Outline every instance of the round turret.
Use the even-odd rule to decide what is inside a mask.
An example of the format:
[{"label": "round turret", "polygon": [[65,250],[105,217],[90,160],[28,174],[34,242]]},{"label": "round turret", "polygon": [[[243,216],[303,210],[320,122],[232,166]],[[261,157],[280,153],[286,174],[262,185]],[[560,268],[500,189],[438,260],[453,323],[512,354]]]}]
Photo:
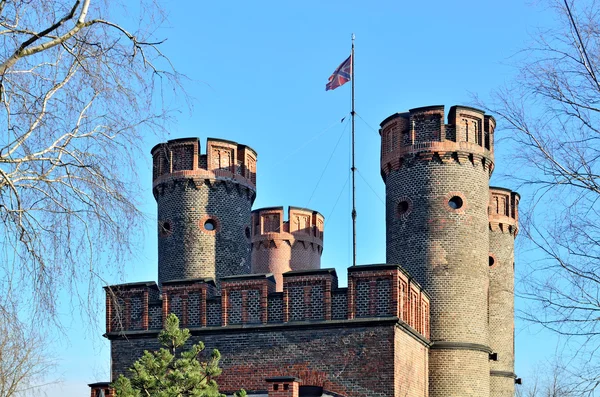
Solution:
[{"label": "round turret", "polygon": [[492,361],[490,371],[491,378],[490,397],[513,397],[515,393],[514,354],[514,240],[518,232],[518,205],[520,197],[517,193],[505,188],[490,187],[489,218],[489,237],[490,241],[489,268],[490,287],[489,292],[489,311],[490,347],[497,355],[497,361]]},{"label": "round turret", "polygon": [[156,145],[151,152],[153,159],[153,193],[158,203],[158,226],[159,284],[172,280],[202,278],[213,278],[250,273],[250,229],[251,207],[256,195],[256,152],[249,147],[230,141],[208,138],[206,155],[200,154],[200,144],[198,138],[175,139]]},{"label": "round turret", "polygon": [[309,270],[320,269],[320,262],[323,249],[323,235],[324,217],[318,212],[303,208],[289,207],[288,214],[288,221],[284,221],[284,207],[260,208],[252,212],[252,273],[274,273],[277,291],[283,291],[283,273],[295,270]]},{"label": "round turret", "polygon": [[393,115],[381,122],[381,172],[386,185],[386,250],[387,262],[402,265],[431,296],[431,335],[429,388],[431,397],[488,397],[490,393],[489,335],[488,324],[489,244],[488,225],[489,178],[493,169],[493,136],[495,120],[480,110],[461,106],[451,107],[446,125],[443,106],[429,106]]}]

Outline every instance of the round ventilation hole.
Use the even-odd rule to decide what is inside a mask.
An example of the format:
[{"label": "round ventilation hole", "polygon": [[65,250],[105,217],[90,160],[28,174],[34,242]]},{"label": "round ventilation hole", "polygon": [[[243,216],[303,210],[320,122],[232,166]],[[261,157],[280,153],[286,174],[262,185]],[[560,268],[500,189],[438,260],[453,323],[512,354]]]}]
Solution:
[{"label": "round ventilation hole", "polygon": [[204,228],[209,231],[214,231],[216,228],[216,222],[212,219],[207,219],[204,224]]},{"label": "round ventilation hole", "polygon": [[409,205],[408,201],[404,201],[406,200],[399,202],[397,207],[397,211],[399,215],[403,215],[404,214],[408,211],[410,206]]},{"label": "round ventilation hole", "polygon": [[456,210],[456,209],[460,209],[463,205],[463,201],[461,197],[457,196],[453,196],[448,202],[449,207]]}]

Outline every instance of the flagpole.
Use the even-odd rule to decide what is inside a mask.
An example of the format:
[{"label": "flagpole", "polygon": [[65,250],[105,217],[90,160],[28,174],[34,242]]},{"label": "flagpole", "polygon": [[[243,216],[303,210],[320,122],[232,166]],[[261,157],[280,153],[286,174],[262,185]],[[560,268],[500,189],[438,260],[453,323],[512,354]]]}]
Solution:
[{"label": "flagpole", "polygon": [[352,86],[351,93],[352,98],[351,101],[351,116],[352,138],[352,164],[351,168],[352,176],[352,207],[353,251],[353,262],[352,266],[356,266],[356,215],[357,217],[356,208],[355,171],[356,171],[355,164],[355,90],[354,67],[354,46],[355,36],[352,32],[351,67],[351,82]]}]

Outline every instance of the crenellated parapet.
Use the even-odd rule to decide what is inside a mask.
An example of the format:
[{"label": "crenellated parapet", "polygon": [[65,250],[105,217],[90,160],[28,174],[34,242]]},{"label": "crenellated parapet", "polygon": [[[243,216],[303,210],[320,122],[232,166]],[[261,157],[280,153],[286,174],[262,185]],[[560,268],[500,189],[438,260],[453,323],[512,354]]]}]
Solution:
[{"label": "crenellated parapet", "polygon": [[154,146],[151,151],[153,159],[153,192],[155,197],[165,188],[165,184],[172,186],[176,181],[189,180],[198,185],[215,181],[232,182],[251,190],[254,198],[256,187],[256,167],[257,155],[255,151],[248,146],[222,139],[208,138],[206,154],[201,154],[200,142],[198,138],[183,138],[168,141]]},{"label": "crenellated parapet", "polygon": [[[156,314],[150,312],[152,306],[160,305],[159,297],[160,293],[159,289],[155,282],[152,281],[148,282],[142,282],[123,284],[104,287],[106,295],[106,328],[107,332],[112,332],[124,329],[133,330],[147,330],[151,328],[152,318],[156,319]],[[162,321],[159,325],[162,327]]]},{"label": "crenellated parapet", "polygon": [[422,289],[399,265],[384,265],[351,266],[348,271],[349,288],[338,288],[338,279],[335,269],[323,269],[295,271],[284,273],[283,292],[275,292],[275,280],[272,274],[257,274],[225,277],[220,280],[220,289],[216,288],[214,280],[208,279],[165,281],[160,288],[153,282],[127,284],[105,287],[107,307],[107,336],[117,338],[131,331],[159,331],[169,313],[175,313],[180,319],[182,326],[192,329],[227,329],[231,327],[261,327],[278,325],[326,322],[361,321],[396,318],[402,326],[419,338],[425,340],[429,339],[429,297]]},{"label": "crenellated parapet", "polygon": [[319,212],[304,208],[294,207],[289,207],[286,221],[283,207],[269,207],[252,211],[251,247],[252,257],[252,272],[257,274],[264,273],[274,273],[277,291],[281,292],[283,288],[283,274],[290,271],[319,269],[323,245],[324,218]]},{"label": "crenellated parapet", "polygon": [[352,319],[364,317],[378,317],[382,315],[392,315],[413,328],[428,339],[430,335],[430,301],[429,296],[417,282],[399,265],[381,264],[382,265],[360,266],[350,267],[348,274],[348,318]]},{"label": "crenellated parapet", "polygon": [[384,180],[391,171],[399,168],[408,161],[428,161],[470,163],[474,165],[480,165],[491,174],[494,166],[493,159],[495,119],[479,109],[463,106],[452,106],[448,115],[448,122],[445,123],[444,105],[415,108],[407,112],[397,113],[385,119],[380,125],[381,145],[381,172]]},{"label": "crenellated parapet", "polygon": [[488,209],[490,230],[510,234],[515,237],[517,236],[519,227],[518,222],[518,207],[521,195],[508,189],[497,187],[490,187],[490,200]]}]

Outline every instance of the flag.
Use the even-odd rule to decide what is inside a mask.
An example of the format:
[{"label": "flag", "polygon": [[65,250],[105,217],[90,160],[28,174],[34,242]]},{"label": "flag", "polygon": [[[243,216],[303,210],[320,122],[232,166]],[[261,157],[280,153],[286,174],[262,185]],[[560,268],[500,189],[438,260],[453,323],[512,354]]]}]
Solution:
[{"label": "flag", "polygon": [[326,90],[333,90],[339,87],[347,82],[351,80],[352,68],[352,55],[350,55],[345,61],[341,63],[329,78],[329,82],[326,84]]}]

